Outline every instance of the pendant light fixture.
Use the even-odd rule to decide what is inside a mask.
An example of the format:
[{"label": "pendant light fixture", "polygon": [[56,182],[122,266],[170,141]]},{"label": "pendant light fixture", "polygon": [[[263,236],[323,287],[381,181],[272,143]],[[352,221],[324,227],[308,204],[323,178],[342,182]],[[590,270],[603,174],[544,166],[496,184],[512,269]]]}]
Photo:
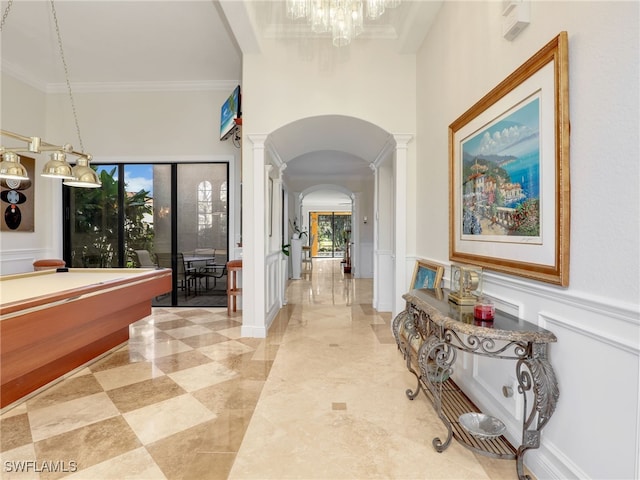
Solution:
[{"label": "pendant light fixture", "polygon": [[101,187],[101,182],[96,171],[89,166],[90,156],[80,156],[77,160],[77,164],[72,168],[73,178],[68,180],[63,181],[63,184],[67,186],[89,188],[97,188]]},{"label": "pendant light fixture", "polygon": [[0,162],[0,178],[15,180],[29,180],[28,174],[25,166],[20,163],[20,159],[17,153],[10,151],[6,151],[2,153],[2,162]]},{"label": "pendant light fixture", "polygon": [[[0,131],[1,135],[28,143],[26,147],[8,147],[0,146],[0,150],[3,154],[3,160],[0,164],[0,178],[11,178],[24,180],[28,179],[27,171],[24,166],[20,164],[17,152],[41,153],[46,152],[52,152],[49,160],[45,165],[41,174],[44,177],[65,179],[65,185],[89,188],[96,188],[102,185],[96,172],[89,165],[91,155],[85,153],[79,126],[78,118],[70,82],[68,68],[66,63],[54,1],[50,0],[51,10],[57,36],[59,51],[63,67],[77,135],[80,145],[80,152],[74,151],[72,146],[68,144],[61,146],[52,144],[44,141],[38,136],[26,136],[17,134],[4,130]],[[10,11],[13,2],[10,0],[6,7],[0,23],[0,33],[3,28]],[[67,155],[78,156],[77,164],[73,169],[66,159]]]},{"label": "pendant light fixture", "polygon": [[73,174],[71,165],[66,160],[66,154],[61,151],[56,151],[50,154],[50,160],[45,165],[41,174],[42,177],[70,179],[74,179],[75,178]]}]

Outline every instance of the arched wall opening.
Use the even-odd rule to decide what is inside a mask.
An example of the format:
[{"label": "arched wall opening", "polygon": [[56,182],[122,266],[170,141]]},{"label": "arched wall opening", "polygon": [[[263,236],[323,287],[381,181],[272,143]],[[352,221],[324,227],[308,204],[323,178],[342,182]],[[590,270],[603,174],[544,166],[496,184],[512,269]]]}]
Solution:
[{"label": "arched wall opening", "polygon": [[[243,229],[247,240],[243,254],[249,267],[244,273],[252,279],[245,292],[256,300],[246,312],[252,324],[243,321],[243,333],[252,336],[263,336],[283,304],[288,270],[280,246],[289,236],[291,223],[299,212],[300,193],[317,191],[329,185],[350,195],[354,205],[354,218],[359,230],[359,241],[361,245],[365,225],[370,231],[369,256],[373,258],[371,272],[374,282],[374,309],[395,312],[401,305],[401,294],[396,285],[404,287],[406,246],[406,202],[404,186],[397,188],[397,182],[406,182],[407,145],[412,137],[407,135],[393,135],[368,122],[354,117],[328,115],[297,120],[275,130],[268,135],[247,133],[246,161],[243,170],[243,191],[247,192]],[[380,232],[385,232],[387,242],[381,250],[378,242]],[[276,283],[283,294],[274,294],[268,286]],[[371,191],[370,195],[363,195],[366,184]],[[384,292],[385,299],[377,298],[378,292]],[[381,171],[385,182],[380,182]],[[273,208],[267,206],[272,202]]]},{"label": "arched wall opening", "polygon": [[301,223],[308,233],[310,259],[312,263],[314,258],[334,258],[339,257],[342,261],[345,273],[349,273],[358,277],[362,277],[362,272],[359,267],[359,240],[358,222],[353,220],[358,218],[358,196],[349,189],[339,185],[329,184],[317,184],[306,189],[298,195],[296,203],[300,206],[295,210],[300,212]]}]

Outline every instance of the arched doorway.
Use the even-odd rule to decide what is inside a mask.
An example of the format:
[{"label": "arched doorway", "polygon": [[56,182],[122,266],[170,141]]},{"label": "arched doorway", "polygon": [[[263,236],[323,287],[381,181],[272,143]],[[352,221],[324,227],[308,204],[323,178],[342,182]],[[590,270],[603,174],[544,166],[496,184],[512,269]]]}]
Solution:
[{"label": "arched doorway", "polygon": [[[373,257],[374,309],[394,312],[402,307],[401,291],[406,283],[406,195],[408,144],[412,137],[407,135],[393,135],[364,120],[345,116],[329,115],[302,119],[279,128],[267,135],[246,133],[247,140],[243,165],[243,193],[243,228],[245,268],[245,277],[251,279],[243,286],[246,297],[253,299],[243,318],[242,334],[248,336],[264,336],[280,307],[272,302],[273,298],[268,288],[278,263],[274,256],[280,253],[280,242],[288,238],[288,224],[298,213],[294,199],[303,191],[318,184],[339,184],[359,195],[365,170],[371,180],[372,200],[354,211],[354,223],[361,227],[365,226],[365,216],[371,232],[371,253]],[[268,234],[268,202],[279,199],[279,191],[276,187],[275,197],[267,195],[272,183],[280,186],[284,194],[281,200],[283,237],[275,239]],[[387,296],[381,301],[376,300],[376,291]],[[379,232],[386,232],[382,244]],[[380,188],[380,178],[384,179],[384,189]],[[305,176],[299,170],[305,167]],[[359,169],[359,173],[348,174]]]},{"label": "arched doorway", "polygon": [[[299,209],[303,223],[308,228],[311,257],[322,258],[342,258],[345,273],[358,274],[357,276],[363,276],[357,267],[358,261],[358,241],[359,235],[358,226],[354,219],[358,217],[358,199],[355,193],[343,186],[332,184],[318,184],[308,188],[299,194]],[[372,199],[373,191],[371,187],[370,192]]]}]

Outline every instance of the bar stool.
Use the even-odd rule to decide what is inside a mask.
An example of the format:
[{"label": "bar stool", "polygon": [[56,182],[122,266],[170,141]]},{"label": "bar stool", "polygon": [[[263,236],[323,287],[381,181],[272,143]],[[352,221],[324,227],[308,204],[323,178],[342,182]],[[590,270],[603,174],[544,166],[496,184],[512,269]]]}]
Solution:
[{"label": "bar stool", "polygon": [[[242,295],[242,288],[238,286],[237,273],[242,271],[242,260],[232,260],[227,262],[226,266],[228,274],[227,281],[227,297],[228,315],[230,315],[231,311],[236,312],[237,308],[237,296]],[[233,304],[233,311],[232,308],[232,302]]]},{"label": "bar stool", "polygon": [[60,259],[41,259],[33,262],[34,271],[62,268],[66,265],[65,261]]}]

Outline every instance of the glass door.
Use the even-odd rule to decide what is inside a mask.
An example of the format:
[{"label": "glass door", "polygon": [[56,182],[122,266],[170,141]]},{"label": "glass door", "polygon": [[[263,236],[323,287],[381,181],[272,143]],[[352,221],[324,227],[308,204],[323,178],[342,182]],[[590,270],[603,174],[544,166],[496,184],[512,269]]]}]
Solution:
[{"label": "glass door", "polygon": [[180,272],[178,279],[182,285],[178,303],[187,303],[191,305],[226,306],[226,263],[228,259],[228,218],[227,180],[228,170],[226,164],[177,164],[176,197],[177,202],[174,246]]},{"label": "glass door", "polygon": [[97,169],[103,187],[92,189],[63,187],[63,191],[67,213],[65,217],[68,221],[65,230],[65,251],[65,260],[68,266],[76,268],[104,268],[118,266],[119,218],[121,211],[121,203],[119,199],[120,184],[116,165],[105,165]]},{"label": "glass door", "polygon": [[99,189],[63,188],[63,196],[65,204],[64,255],[67,264],[73,267],[160,267],[172,269],[174,286],[171,293],[154,299],[154,306],[226,306],[226,274],[228,226],[227,182],[229,166],[225,163],[198,163],[194,164],[126,164],[94,166],[104,185]]},{"label": "glass door", "polygon": [[314,238],[314,243],[312,246],[312,255],[318,257],[337,258],[345,256],[345,249],[351,227],[351,212],[310,212],[310,218],[311,234]]}]

